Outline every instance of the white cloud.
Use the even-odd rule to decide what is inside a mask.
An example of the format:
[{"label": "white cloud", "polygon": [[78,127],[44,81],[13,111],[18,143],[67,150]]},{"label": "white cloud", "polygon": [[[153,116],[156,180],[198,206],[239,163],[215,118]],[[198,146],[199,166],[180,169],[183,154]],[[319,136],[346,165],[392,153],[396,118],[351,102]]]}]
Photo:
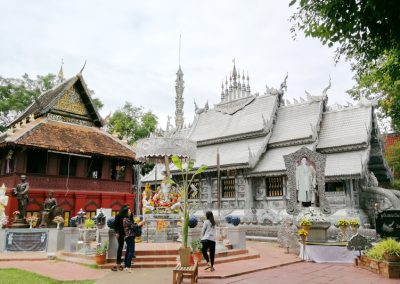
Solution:
[{"label": "white cloud", "polygon": [[162,127],[166,122],[166,115],[174,115],[175,75],[178,65],[178,47],[179,33],[182,33],[182,45],[181,62],[185,77],[185,109],[186,123],[193,119],[193,99],[202,105],[208,100],[210,104],[219,102],[221,81],[231,70],[234,56],[239,69],[249,71],[252,92],[264,93],[265,85],[278,87],[287,71],[289,74],[287,98],[304,96],[304,89],[318,95],[326,85],[330,74],[333,83],[329,99],[331,103],[350,100],[345,91],[353,85],[349,64],[344,62],[335,66],[333,60],[333,50],[322,46],[318,40],[300,37],[294,41],[290,32],[289,18],[293,11],[289,9],[287,1],[237,0],[213,1],[209,0],[197,1],[99,1],[95,0],[77,1],[26,1],[2,1],[0,12],[0,32],[2,36],[0,47],[0,75],[10,77],[17,77],[26,72],[31,75],[57,72],[61,58],[65,58],[64,72],[71,77],[80,70],[85,60],[89,60],[83,74],[88,84],[105,104],[102,115],[121,107],[126,100],[151,110],[159,116]]}]

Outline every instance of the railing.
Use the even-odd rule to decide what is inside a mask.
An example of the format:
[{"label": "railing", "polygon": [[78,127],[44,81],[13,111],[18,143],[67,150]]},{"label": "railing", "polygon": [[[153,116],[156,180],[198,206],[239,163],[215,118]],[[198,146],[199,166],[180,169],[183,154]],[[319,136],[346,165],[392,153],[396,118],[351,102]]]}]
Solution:
[{"label": "railing", "polygon": [[[129,181],[123,181],[107,180],[86,178],[72,177],[66,178],[68,177],[53,176],[33,174],[26,174],[26,178],[29,183],[31,189],[65,190],[84,191],[97,191],[118,192],[122,192],[127,193],[131,192],[131,185]],[[11,174],[0,176],[0,186],[3,182],[8,187],[14,187],[18,183],[20,174]]]}]

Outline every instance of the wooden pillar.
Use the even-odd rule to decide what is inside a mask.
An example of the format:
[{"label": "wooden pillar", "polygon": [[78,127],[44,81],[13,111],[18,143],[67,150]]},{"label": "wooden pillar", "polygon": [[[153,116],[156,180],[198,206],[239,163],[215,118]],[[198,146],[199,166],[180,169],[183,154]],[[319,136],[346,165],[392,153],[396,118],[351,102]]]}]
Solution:
[{"label": "wooden pillar", "polygon": [[131,185],[133,181],[132,178],[133,172],[132,168],[132,164],[131,163],[127,163],[125,167],[125,181],[129,181],[130,183]]},{"label": "wooden pillar", "polygon": [[15,155],[15,163],[14,168],[15,166],[15,172],[20,173],[24,173],[26,172],[27,158],[27,151],[22,152],[20,149],[17,149]]},{"label": "wooden pillar", "polygon": [[88,160],[87,158],[79,157],[77,160],[76,176],[79,177],[87,177],[87,164]]},{"label": "wooden pillar", "polygon": [[101,179],[105,179],[107,180],[111,179],[111,173],[110,169],[111,165],[110,160],[109,158],[104,158],[103,161],[103,163],[101,171]]},{"label": "wooden pillar", "polygon": [[53,153],[48,153],[47,173],[47,175],[58,175],[59,173],[59,165],[60,161],[59,156]]}]

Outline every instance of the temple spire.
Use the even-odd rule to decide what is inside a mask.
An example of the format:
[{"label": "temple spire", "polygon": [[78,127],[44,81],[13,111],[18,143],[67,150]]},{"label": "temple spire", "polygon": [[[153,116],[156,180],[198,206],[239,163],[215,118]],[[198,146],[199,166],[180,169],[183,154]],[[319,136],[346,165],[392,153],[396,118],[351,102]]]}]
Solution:
[{"label": "temple spire", "polygon": [[64,63],[62,58],[61,63],[61,64],[57,77],[57,83],[61,83],[65,81],[63,70],[63,65]]},{"label": "temple spire", "polygon": [[175,88],[176,92],[175,105],[176,103],[175,118],[175,127],[178,129],[182,129],[184,125],[184,116],[183,118],[184,113],[183,110],[184,102],[183,98],[184,84],[183,76],[184,74],[182,71],[180,63],[181,45],[181,36],[180,34],[179,45],[179,67],[177,73],[176,72],[177,77],[175,81],[176,83]]}]

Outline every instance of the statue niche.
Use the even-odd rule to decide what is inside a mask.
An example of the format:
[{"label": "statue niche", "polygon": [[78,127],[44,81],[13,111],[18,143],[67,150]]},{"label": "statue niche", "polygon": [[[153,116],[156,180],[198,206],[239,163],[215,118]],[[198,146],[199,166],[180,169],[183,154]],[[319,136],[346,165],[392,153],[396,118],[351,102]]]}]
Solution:
[{"label": "statue niche", "polygon": [[292,215],[297,215],[300,211],[300,206],[302,207],[319,206],[321,211],[325,214],[330,214],[331,210],[327,199],[325,195],[325,167],[326,159],[325,155],[313,151],[304,146],[296,152],[284,156],[285,165],[288,179],[287,189],[290,197],[287,206],[287,212]]}]

